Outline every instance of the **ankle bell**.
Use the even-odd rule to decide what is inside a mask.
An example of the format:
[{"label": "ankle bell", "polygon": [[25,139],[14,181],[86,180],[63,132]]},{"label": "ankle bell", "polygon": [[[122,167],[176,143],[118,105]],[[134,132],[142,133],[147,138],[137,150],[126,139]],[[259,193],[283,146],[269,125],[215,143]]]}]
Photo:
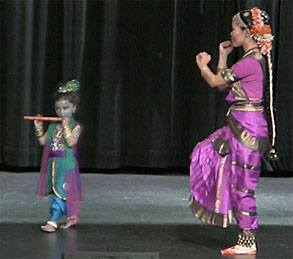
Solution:
[{"label": "ankle bell", "polygon": [[254,235],[246,236],[244,233],[240,233],[238,237],[238,239],[237,244],[244,247],[252,247],[255,243],[255,237]]}]

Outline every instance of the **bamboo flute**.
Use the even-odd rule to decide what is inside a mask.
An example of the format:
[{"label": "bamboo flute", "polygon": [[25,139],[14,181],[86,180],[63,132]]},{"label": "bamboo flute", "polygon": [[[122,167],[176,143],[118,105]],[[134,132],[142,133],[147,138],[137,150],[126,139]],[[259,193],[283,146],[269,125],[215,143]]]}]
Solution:
[{"label": "bamboo flute", "polygon": [[23,116],[23,119],[28,120],[32,120],[47,121],[62,121],[62,118],[57,117],[53,117],[37,116]]}]

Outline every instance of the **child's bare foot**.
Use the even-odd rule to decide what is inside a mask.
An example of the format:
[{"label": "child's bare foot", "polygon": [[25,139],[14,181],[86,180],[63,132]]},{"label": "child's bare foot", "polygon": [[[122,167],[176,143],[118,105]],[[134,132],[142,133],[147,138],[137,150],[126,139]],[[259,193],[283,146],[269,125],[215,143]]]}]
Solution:
[{"label": "child's bare foot", "polygon": [[46,225],[41,226],[41,228],[43,231],[51,233],[51,232],[55,232],[57,228],[57,224],[55,222],[49,221],[46,223]]},{"label": "child's bare foot", "polygon": [[67,220],[66,224],[60,226],[61,229],[67,229],[73,225],[75,225],[77,223],[77,219],[75,218],[71,218],[67,219]]}]

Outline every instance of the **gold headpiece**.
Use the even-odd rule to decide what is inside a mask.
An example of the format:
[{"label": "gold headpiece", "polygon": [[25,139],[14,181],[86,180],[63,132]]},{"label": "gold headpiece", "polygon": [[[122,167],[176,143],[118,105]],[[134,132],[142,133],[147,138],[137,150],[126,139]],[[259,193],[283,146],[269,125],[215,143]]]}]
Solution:
[{"label": "gold headpiece", "polygon": [[243,28],[248,28],[247,23],[246,25],[242,19],[241,20],[240,13],[238,13],[233,16],[233,21],[239,26]]}]

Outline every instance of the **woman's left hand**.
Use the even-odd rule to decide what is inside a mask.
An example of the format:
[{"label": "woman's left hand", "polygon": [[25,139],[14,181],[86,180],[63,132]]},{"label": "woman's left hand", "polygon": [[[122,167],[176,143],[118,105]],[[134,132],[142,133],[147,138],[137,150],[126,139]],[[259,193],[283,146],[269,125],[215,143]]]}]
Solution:
[{"label": "woman's left hand", "polygon": [[211,60],[211,56],[208,53],[204,52],[200,52],[200,53],[196,55],[196,60],[197,64],[200,69],[206,66],[207,66],[207,65],[210,61]]},{"label": "woman's left hand", "polygon": [[220,55],[224,55],[228,56],[232,51],[234,47],[233,46],[231,41],[225,41],[221,43],[220,42],[219,49],[219,53]]}]

